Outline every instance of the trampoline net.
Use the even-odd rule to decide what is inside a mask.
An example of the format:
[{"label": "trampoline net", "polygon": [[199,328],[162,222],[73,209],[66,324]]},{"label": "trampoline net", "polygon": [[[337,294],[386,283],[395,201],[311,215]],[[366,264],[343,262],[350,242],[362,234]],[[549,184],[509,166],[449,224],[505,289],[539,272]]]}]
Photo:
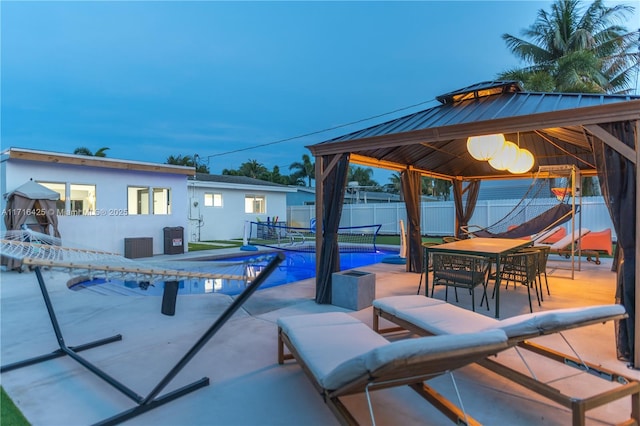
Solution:
[{"label": "trampoline net", "polygon": [[[316,252],[316,227],[305,228],[288,226],[276,223],[262,222],[251,222],[248,238],[248,244],[277,248],[283,250],[305,252]],[[382,225],[371,225],[348,227],[342,227],[338,229],[338,239],[339,249],[341,253],[364,252],[377,252],[376,239]]]}]

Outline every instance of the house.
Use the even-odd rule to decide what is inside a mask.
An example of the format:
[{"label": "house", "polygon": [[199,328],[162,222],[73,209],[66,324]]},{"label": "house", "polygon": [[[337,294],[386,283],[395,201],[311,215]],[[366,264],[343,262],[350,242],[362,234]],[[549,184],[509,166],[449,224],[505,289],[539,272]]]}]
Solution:
[{"label": "house", "polygon": [[[515,180],[493,180],[481,181],[480,188],[478,195],[478,200],[500,200],[511,199],[518,200],[524,197],[528,192],[532,184],[532,179],[519,179]],[[549,199],[554,197],[550,190],[546,193]],[[453,193],[450,198],[453,199]]]},{"label": "house", "polygon": [[196,173],[194,177],[190,177],[188,183],[188,242],[215,240],[240,239],[244,236],[245,221],[269,221],[286,222],[287,212],[287,196],[296,192],[296,188],[244,176],[218,175]]},{"label": "house", "polygon": [[287,193],[286,198],[287,206],[315,205],[315,187],[295,186],[295,192]]},{"label": "house", "polygon": [[[367,191],[364,187],[360,187],[352,185],[345,192],[345,204],[389,203],[401,202],[400,195],[387,192],[377,191]],[[295,186],[296,192],[287,194],[287,206],[311,205],[315,204],[315,187],[307,187]]]},{"label": "house", "polygon": [[[10,148],[0,153],[0,169],[3,212],[6,212],[6,196],[26,182],[32,180],[58,193],[60,197],[56,206],[59,233],[65,246],[74,246],[125,254],[125,243],[140,244],[140,254],[148,255],[167,253],[165,242],[167,234],[164,228],[169,228],[172,238],[170,252],[187,251],[186,243],[182,245],[174,232],[180,228],[187,230],[188,223],[187,177],[195,173],[194,167],[190,167],[122,160],[17,148]],[[6,223],[2,220],[2,230],[6,230]],[[142,257],[134,254],[127,257]]]}]

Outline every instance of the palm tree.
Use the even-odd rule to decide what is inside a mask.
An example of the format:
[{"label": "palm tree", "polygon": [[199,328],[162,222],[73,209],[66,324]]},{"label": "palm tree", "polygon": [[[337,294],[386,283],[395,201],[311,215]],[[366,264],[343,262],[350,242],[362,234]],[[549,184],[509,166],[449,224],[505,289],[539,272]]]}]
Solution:
[{"label": "palm tree", "polygon": [[550,92],[595,92],[618,93],[630,90],[640,62],[638,31],[629,32],[625,27],[617,24],[633,13],[634,7],[622,4],[609,7],[604,5],[602,0],[595,0],[582,13],[580,0],[556,0],[551,6],[550,12],[540,9],[535,23],[522,32],[524,39],[508,34],[502,36],[511,52],[527,64],[524,68],[509,70],[500,74],[498,78],[521,80],[527,90]]},{"label": "palm tree", "polygon": [[99,157],[106,157],[106,151],[110,149],[111,148],[106,147],[102,147],[94,153],[94,156]]},{"label": "palm tree", "polygon": [[271,172],[270,171],[267,175],[269,181],[275,183],[286,185],[289,183],[289,177],[287,176],[282,175],[280,172],[279,166],[274,166]]},{"label": "palm tree", "polygon": [[106,151],[111,149],[107,147],[103,147],[96,151],[95,154],[89,149],[86,147],[79,147],[74,150],[73,154],[78,155],[92,156],[99,157],[106,157]]},{"label": "palm tree", "polygon": [[440,198],[445,201],[448,201],[450,198],[450,190],[452,186],[452,182],[447,180],[441,179],[434,179],[433,184],[434,182],[433,188],[432,195]]},{"label": "palm tree", "polygon": [[400,198],[402,202],[403,199],[402,188],[401,182],[401,178],[400,173],[396,172],[389,177],[390,186],[393,188],[393,192],[396,193],[400,194]]},{"label": "palm tree", "polygon": [[348,172],[347,182],[357,181],[359,186],[377,187],[378,183],[371,179],[373,173],[373,169],[356,166],[350,166]]},{"label": "palm tree", "polygon": [[257,179],[263,179],[268,172],[267,168],[256,160],[251,158],[248,162],[242,163],[239,169],[241,175]]},{"label": "palm tree", "polygon": [[297,169],[294,175],[303,179],[308,179],[308,186],[311,187],[312,185],[312,180],[315,176],[315,163],[311,161],[310,156],[306,154],[302,154],[302,162],[294,162],[289,165],[289,170]]},{"label": "palm tree", "polygon": [[175,156],[171,155],[168,157],[165,163],[168,164],[184,166],[195,167],[197,173],[210,173],[208,166],[204,164],[198,164],[197,160],[198,156],[197,154],[193,156],[187,155],[183,156],[181,155]]}]

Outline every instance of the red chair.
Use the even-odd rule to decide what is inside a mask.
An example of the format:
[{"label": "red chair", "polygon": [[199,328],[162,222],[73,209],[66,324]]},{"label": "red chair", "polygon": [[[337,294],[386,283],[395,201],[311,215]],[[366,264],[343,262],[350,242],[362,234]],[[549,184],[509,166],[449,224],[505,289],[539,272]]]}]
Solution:
[{"label": "red chair", "polygon": [[580,241],[582,253],[587,256],[587,261],[592,261],[592,257],[595,257],[594,263],[600,264],[600,253],[605,253],[612,256],[613,250],[611,229],[609,228],[598,232],[591,232],[584,236]]}]

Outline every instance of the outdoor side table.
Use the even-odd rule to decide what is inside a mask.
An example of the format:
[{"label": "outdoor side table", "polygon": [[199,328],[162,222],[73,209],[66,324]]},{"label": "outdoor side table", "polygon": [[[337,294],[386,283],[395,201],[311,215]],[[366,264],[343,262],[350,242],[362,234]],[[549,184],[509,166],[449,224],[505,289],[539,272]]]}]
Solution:
[{"label": "outdoor side table", "polygon": [[375,297],[375,273],[353,270],[332,273],[332,303],[333,305],[357,311],[371,306]]}]

